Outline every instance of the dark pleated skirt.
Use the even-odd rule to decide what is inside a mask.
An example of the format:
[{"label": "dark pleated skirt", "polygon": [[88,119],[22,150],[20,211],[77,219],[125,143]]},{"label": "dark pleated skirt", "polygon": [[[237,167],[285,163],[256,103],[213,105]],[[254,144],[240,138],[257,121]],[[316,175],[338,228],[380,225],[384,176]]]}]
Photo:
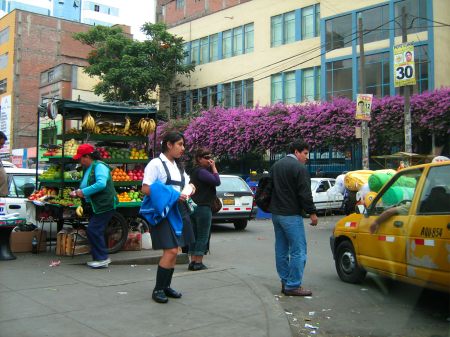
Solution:
[{"label": "dark pleated skirt", "polygon": [[191,224],[189,212],[185,203],[179,201],[178,206],[183,222],[183,230],[181,236],[177,236],[175,232],[170,224],[167,219],[162,220],[157,226],[151,226],[150,231],[152,242],[152,248],[155,250],[166,249],[170,249],[179,247],[183,247],[195,242],[195,238],[192,224]]}]

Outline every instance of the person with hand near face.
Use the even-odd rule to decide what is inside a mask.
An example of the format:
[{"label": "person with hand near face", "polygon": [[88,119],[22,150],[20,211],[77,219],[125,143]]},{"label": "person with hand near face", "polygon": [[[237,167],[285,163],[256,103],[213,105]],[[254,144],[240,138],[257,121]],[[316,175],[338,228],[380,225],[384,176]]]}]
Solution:
[{"label": "person with hand near face", "polygon": [[191,216],[193,224],[196,241],[189,246],[189,252],[191,259],[188,269],[192,271],[202,270],[207,268],[203,263],[203,257],[207,249],[210,233],[212,221],[212,214],[211,205],[216,196],[216,187],[220,185],[220,179],[215,162],[212,158],[210,150],[204,149],[198,149],[195,155],[195,167],[190,176],[192,182],[196,188],[196,193],[191,197],[197,206]]},{"label": "person with hand near face", "polygon": [[275,252],[276,268],[282,284],[282,292],[289,296],[310,296],[312,292],[302,287],[303,274],[307,258],[307,246],[302,214],[306,212],[310,215],[311,225],[316,226],[318,222],[316,211],[313,201],[308,170],[305,165],[309,152],[309,145],[302,141],[295,141],[289,145],[289,154],[275,163],[271,169],[271,174],[273,185],[270,208],[275,235]]},{"label": "person with hand near face", "polygon": [[146,196],[159,198],[154,195],[153,196],[151,186],[156,183],[162,183],[175,190],[179,195],[177,206],[181,215],[182,223],[182,229],[180,235],[175,232],[173,224],[170,224],[167,218],[163,219],[151,228],[152,245],[154,250],[162,249],[163,253],[158,266],[156,281],[152,296],[153,300],[158,303],[168,303],[168,297],[173,298],[181,298],[182,294],[171,288],[171,283],[179,247],[183,247],[190,244],[195,240],[188,209],[186,203],[189,195],[183,193],[183,189],[188,188],[195,192],[195,187],[189,183],[189,177],[186,173],[181,162],[181,158],[186,150],[184,146],[185,142],[184,136],[178,132],[168,132],[164,137],[162,143],[162,152],[159,157],[152,159],[146,167],[144,173],[142,191]]}]

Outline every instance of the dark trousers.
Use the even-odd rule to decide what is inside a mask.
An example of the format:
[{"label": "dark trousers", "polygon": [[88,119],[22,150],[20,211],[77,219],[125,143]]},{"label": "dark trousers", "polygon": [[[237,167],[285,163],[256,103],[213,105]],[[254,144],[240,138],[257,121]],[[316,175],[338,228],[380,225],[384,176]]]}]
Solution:
[{"label": "dark trousers", "polygon": [[114,210],[109,211],[97,214],[93,214],[90,219],[87,230],[87,236],[90,243],[91,249],[91,254],[94,261],[100,261],[108,259],[108,252],[105,241],[105,230],[106,226],[109,222],[116,211]]},{"label": "dark trousers", "polygon": [[203,256],[207,250],[210,235],[212,218],[212,213],[210,205],[203,205],[201,206],[197,206],[194,212],[191,217],[194,228],[195,238],[195,242],[189,246],[189,254],[196,256]]}]

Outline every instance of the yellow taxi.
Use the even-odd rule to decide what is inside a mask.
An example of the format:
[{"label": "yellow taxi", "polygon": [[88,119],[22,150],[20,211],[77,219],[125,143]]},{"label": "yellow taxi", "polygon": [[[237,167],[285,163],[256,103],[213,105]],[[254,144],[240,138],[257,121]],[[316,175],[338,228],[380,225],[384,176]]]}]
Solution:
[{"label": "yellow taxi", "polygon": [[378,192],[369,205],[359,205],[355,213],[344,218],[336,224],[330,242],[337,272],[342,281],[353,283],[361,282],[365,277],[367,272],[372,272],[398,280],[450,293],[450,161],[444,162],[414,166],[400,171]]}]

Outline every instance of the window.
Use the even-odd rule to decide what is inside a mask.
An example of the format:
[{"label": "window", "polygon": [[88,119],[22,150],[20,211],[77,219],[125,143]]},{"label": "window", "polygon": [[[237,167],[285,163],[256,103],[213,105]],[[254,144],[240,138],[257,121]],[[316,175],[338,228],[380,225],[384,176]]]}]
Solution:
[{"label": "window", "polygon": [[421,197],[420,202],[419,214],[450,214],[450,171],[449,166],[439,166],[430,168]]},{"label": "window", "polygon": [[8,53],[3,53],[5,54],[0,55],[0,69],[3,69],[7,67],[8,61]]},{"label": "window", "polygon": [[321,67],[316,67],[316,76],[315,87],[316,85],[315,94],[315,100],[319,101],[321,98]]},{"label": "window", "polygon": [[184,9],[185,3],[184,5],[184,0],[176,0],[176,9]]},{"label": "window", "polygon": [[346,97],[352,99],[352,59],[345,59],[345,60],[329,62],[326,66],[327,84],[327,99],[331,99],[333,97]]},{"label": "window", "polygon": [[271,76],[271,102],[274,103],[282,102],[283,101],[283,97],[282,92],[283,91],[282,74],[280,73],[281,74],[276,74]]},{"label": "window", "polygon": [[24,187],[34,188],[36,183],[34,175],[13,175],[11,181],[11,183],[9,187],[9,197],[18,198],[24,198],[25,194]]},{"label": "window", "polygon": [[[407,15],[406,22],[407,30],[407,34],[411,34],[416,33],[422,31],[426,31],[428,26],[431,24],[429,21],[419,18],[428,18],[427,8],[426,4],[427,0],[404,0],[406,1],[395,2],[395,17],[398,17],[399,22],[401,22],[401,17],[402,7],[405,6]],[[401,28],[396,24],[395,35],[400,37],[402,34]]]},{"label": "window", "polygon": [[222,41],[222,58],[227,58],[232,56],[232,30],[228,30],[223,32]]},{"label": "window", "polygon": [[94,5],[94,11],[96,12],[100,12],[100,6],[98,5]]},{"label": "window", "polygon": [[190,47],[189,43],[185,43],[183,46],[184,54],[184,64],[186,64],[186,65],[191,63],[190,48]]},{"label": "window", "polygon": [[242,106],[242,99],[243,95],[242,94],[242,90],[243,86],[242,85],[242,81],[238,81],[233,83],[233,106],[236,107]]},{"label": "window", "polygon": [[254,107],[253,106],[253,79],[248,79],[244,81],[244,96],[243,105],[244,105],[248,108]]},{"label": "window", "polygon": [[208,37],[207,37],[200,39],[200,57],[199,64],[203,64],[209,62],[209,56],[208,41]]},{"label": "window", "polygon": [[281,45],[283,42],[283,30],[282,23],[283,17],[282,15],[278,15],[271,18],[271,46],[274,47]]},{"label": "window", "polygon": [[303,69],[302,74],[302,101],[313,101],[315,98],[315,93],[314,95],[315,90],[314,69],[315,68],[309,68],[307,69]]},{"label": "window", "polygon": [[399,215],[407,215],[417,187],[417,182],[420,178],[422,174],[422,169],[415,169],[417,170],[408,171],[402,174],[396,176],[388,188],[381,195],[379,200],[377,196],[374,213],[379,214],[392,207],[399,207]]},{"label": "window", "polygon": [[177,95],[172,95],[170,98],[170,110],[173,117],[176,117],[178,114],[178,106]]},{"label": "window", "polygon": [[303,8],[302,11],[302,39],[306,39],[314,37],[314,27],[315,23],[314,16],[314,6],[308,6],[310,7]]},{"label": "window", "polygon": [[0,80],[0,94],[6,93],[7,89],[7,79],[2,79],[4,80]]},{"label": "window", "polygon": [[9,39],[9,27],[6,28],[1,31],[0,32],[0,44],[6,43]]},{"label": "window", "polygon": [[361,90],[365,93],[368,93],[378,97],[382,97],[390,94],[390,71],[389,52],[379,54],[366,56],[365,69],[364,68],[366,79],[366,86],[365,90]]},{"label": "window", "polygon": [[284,74],[284,103],[295,103],[296,101],[296,86],[295,71],[291,71]]},{"label": "window", "polygon": [[192,96],[192,110],[194,110],[198,107],[199,101],[198,90],[194,90],[191,92]]},{"label": "window", "polygon": [[233,28],[233,56],[240,55],[243,53],[243,27]]},{"label": "window", "polygon": [[295,41],[295,12],[293,11],[288,13],[284,14],[284,39],[283,44],[291,43]]},{"label": "window", "polygon": [[191,63],[199,64],[199,54],[200,44],[200,40],[195,40],[191,42]]},{"label": "window", "polygon": [[254,24],[252,23],[244,26],[245,34],[244,39],[245,47],[245,51],[243,52],[248,53],[253,52],[254,48]]},{"label": "window", "polygon": [[352,37],[352,25],[351,14],[338,17],[326,21],[326,47],[327,51],[335,49],[340,48],[346,47],[351,45]]},{"label": "window", "polygon": [[51,70],[49,71],[48,72],[48,82],[52,82],[54,79],[54,72],[55,71]]},{"label": "window", "polygon": [[223,89],[222,87],[223,93],[223,106],[226,107],[230,107],[232,106],[231,97],[231,83],[226,83],[228,84],[223,84]]},{"label": "window", "polygon": [[209,54],[209,59],[211,62],[214,61],[218,60],[218,34],[215,34],[210,36],[210,44],[209,49],[210,47]]},{"label": "window", "polygon": [[208,106],[208,90],[207,88],[203,88],[199,90],[200,94],[200,100],[199,100],[202,107],[203,108],[207,108]]},{"label": "window", "polygon": [[211,86],[209,89],[209,101],[208,106],[210,107],[214,107],[218,105],[217,88],[217,86]]},{"label": "window", "polygon": [[[363,23],[363,27],[364,31],[374,30],[364,34],[363,39],[365,43],[368,43],[381,40],[388,39],[389,37],[389,25],[385,23],[389,22],[389,8],[388,4],[383,6],[370,9],[360,12],[362,16]],[[381,25],[386,24],[383,26]]]},{"label": "window", "polygon": [[315,6],[316,11],[315,16],[315,36],[319,36],[320,34],[320,4],[318,4],[316,5]]}]

